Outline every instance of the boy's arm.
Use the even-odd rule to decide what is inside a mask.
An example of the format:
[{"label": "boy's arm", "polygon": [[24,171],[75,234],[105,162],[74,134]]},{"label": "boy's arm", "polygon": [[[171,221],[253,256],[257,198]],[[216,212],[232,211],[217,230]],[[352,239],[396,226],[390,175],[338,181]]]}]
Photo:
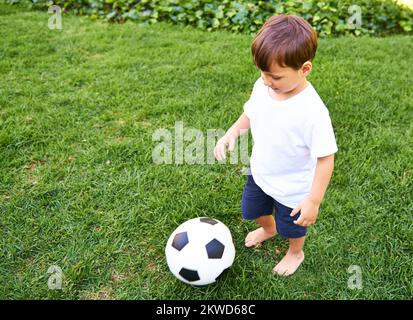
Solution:
[{"label": "boy's arm", "polygon": [[240,117],[231,127],[225,134],[224,136],[219,139],[214,149],[214,154],[215,158],[219,161],[225,159],[226,147],[230,151],[234,150],[236,138],[242,134],[246,133],[250,127],[250,122],[248,118],[244,112]]},{"label": "boy's arm", "polygon": [[227,130],[226,135],[228,134],[236,138],[242,134],[246,132],[247,132],[250,127],[250,121],[248,117],[247,117],[245,113],[242,113],[242,114],[236,122],[232,125],[230,129]]},{"label": "boy's arm", "polygon": [[334,154],[326,156],[317,159],[317,163],[314,178],[309,196],[301,203],[291,212],[291,216],[296,215],[301,209],[301,214],[298,220],[294,221],[295,224],[300,225],[306,227],[315,223],[318,215],[319,207],[324,197],[327,188],[331,178],[334,166]]},{"label": "boy's arm", "polygon": [[313,202],[320,205],[324,197],[327,188],[331,178],[334,166],[334,154],[328,156],[322,157],[317,159],[317,162],[315,174],[310,194],[308,198]]}]

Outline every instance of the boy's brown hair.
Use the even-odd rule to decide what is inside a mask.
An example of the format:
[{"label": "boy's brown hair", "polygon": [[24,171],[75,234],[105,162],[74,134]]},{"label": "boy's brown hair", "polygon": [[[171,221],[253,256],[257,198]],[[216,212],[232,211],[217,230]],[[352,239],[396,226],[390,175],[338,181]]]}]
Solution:
[{"label": "boy's brown hair", "polygon": [[300,17],[292,15],[276,15],[267,20],[257,34],[251,46],[253,60],[256,66],[261,70],[265,72],[270,72],[271,64],[276,63],[282,67],[290,67],[296,70],[300,69],[304,62],[308,61],[312,61],[315,56],[317,45],[317,35],[315,31],[307,21]]}]

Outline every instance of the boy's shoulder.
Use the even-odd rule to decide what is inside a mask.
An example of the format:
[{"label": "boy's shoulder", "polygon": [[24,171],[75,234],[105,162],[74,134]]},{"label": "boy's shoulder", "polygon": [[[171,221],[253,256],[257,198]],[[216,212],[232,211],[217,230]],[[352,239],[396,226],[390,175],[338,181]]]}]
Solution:
[{"label": "boy's shoulder", "polygon": [[312,107],[321,111],[328,112],[328,110],[324,102],[317,91],[317,90],[310,81],[309,83],[309,87],[310,87],[308,98],[309,98],[309,102],[311,102]]}]

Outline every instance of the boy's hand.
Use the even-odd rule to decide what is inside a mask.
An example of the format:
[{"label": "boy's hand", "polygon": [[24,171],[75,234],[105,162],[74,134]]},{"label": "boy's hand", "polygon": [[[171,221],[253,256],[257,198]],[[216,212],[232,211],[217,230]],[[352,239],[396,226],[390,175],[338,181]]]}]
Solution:
[{"label": "boy's hand", "polygon": [[215,158],[219,161],[225,159],[226,149],[227,145],[229,151],[233,151],[235,146],[236,137],[235,137],[231,134],[226,133],[223,137],[219,139],[214,149],[214,154]]},{"label": "boy's hand", "polygon": [[318,215],[319,209],[320,204],[313,201],[308,198],[307,198],[295,208],[291,212],[290,216],[295,216],[301,209],[301,214],[299,218],[293,222],[296,224],[301,226],[306,227],[307,227],[314,224],[316,221]]}]

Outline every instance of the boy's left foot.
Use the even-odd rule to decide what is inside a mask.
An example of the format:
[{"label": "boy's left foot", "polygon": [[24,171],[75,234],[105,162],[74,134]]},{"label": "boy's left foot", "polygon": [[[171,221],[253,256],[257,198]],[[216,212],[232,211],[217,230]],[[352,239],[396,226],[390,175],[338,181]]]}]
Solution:
[{"label": "boy's left foot", "polygon": [[298,268],[303,261],[304,259],[304,252],[302,251],[297,254],[291,253],[289,250],[286,255],[284,257],[273,269],[273,273],[277,273],[278,275],[287,276],[292,275]]},{"label": "boy's left foot", "polygon": [[262,227],[259,228],[250,232],[247,236],[245,240],[245,246],[247,247],[258,246],[264,241],[276,235],[276,231],[272,232],[268,232]]}]

